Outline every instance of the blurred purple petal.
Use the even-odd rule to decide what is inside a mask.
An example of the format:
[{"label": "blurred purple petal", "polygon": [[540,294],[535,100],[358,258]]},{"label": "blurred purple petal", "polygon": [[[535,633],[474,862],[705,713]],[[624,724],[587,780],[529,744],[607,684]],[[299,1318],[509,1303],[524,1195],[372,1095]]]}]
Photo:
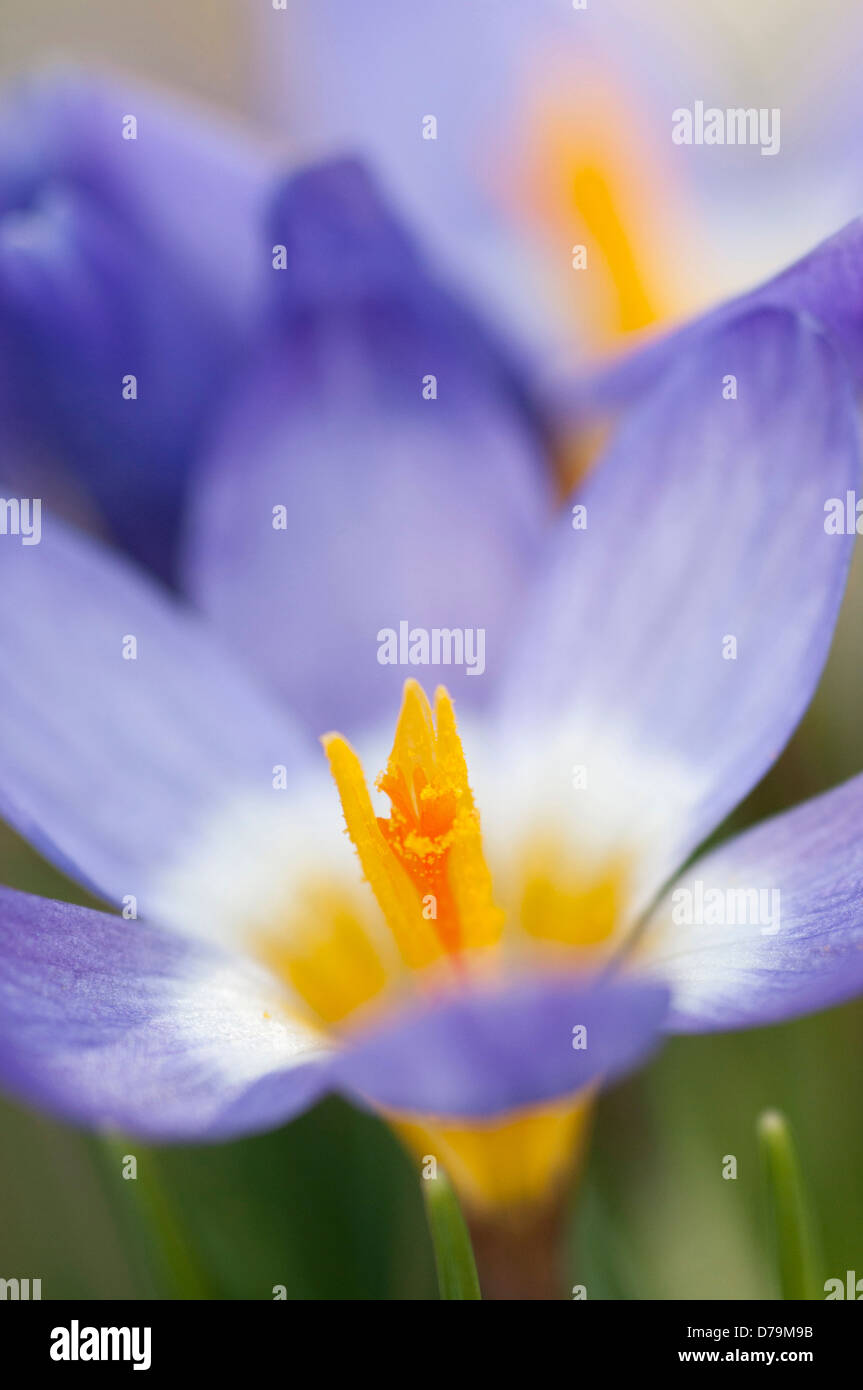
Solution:
[{"label": "blurred purple petal", "polygon": [[695,349],[700,339],[754,310],[765,308],[789,309],[811,317],[834,342],[858,385],[863,382],[863,218],[857,218],[774,278],[637,351],[587,377],[580,384],[564,383],[558,388],[557,405],[577,416],[611,412],[630,406],[644,396],[680,358]]},{"label": "blurred purple petal", "polygon": [[[5,381],[0,402],[0,443],[20,468],[44,455],[58,456],[87,485],[120,542],[163,575],[172,575],[177,531],[192,452],[260,311],[267,252],[263,215],[273,168],[256,145],[181,103],[172,104],[133,82],[62,69],[31,78],[8,93],[0,114],[0,363]],[[123,139],[123,123],[131,116],[137,121],[137,139]],[[124,379],[137,378],[137,399],[124,398]]]},{"label": "blurred purple petal", "polygon": [[839,1004],[863,992],[863,777],[858,776],[845,784],[776,817],[735,838],[693,864],[674,885],[651,917],[640,943],[639,956],[672,990],[671,1030],[681,1032],[728,1030],[778,1022]]},{"label": "blurred purple petal", "polygon": [[[828,651],[843,592],[854,536],[826,534],[825,503],[859,484],[858,416],[844,367],[829,344],[807,322],[784,311],[762,310],[702,338],[656,391],[628,415],[613,445],[577,499],[586,509],[586,530],[562,521],[505,691],[503,747],[514,748],[521,737],[538,750],[559,730],[559,769],[585,764],[589,791],[568,792],[569,816],[603,802],[611,770],[620,784],[618,852],[655,816],[667,823],[669,839],[652,863],[652,893],[760,778],[781,751],[812,696]],[[736,377],[737,399],[723,398],[728,377]],[[599,748],[610,749],[606,765],[600,763]]]},{"label": "blurred purple petal", "polygon": [[332,1064],[333,1081],[388,1109],[446,1117],[488,1117],[559,1098],[600,1082],[607,1083],[641,1062],[656,1045],[667,1005],[665,988],[626,980],[600,982],[558,975],[555,979],[524,979],[496,989],[485,988],[416,1007],[347,1044]]},{"label": "blurred purple petal", "polygon": [[[263,671],[317,734],[334,725],[350,732],[397,707],[406,675],[444,681],[466,704],[479,704],[501,670],[525,578],[535,562],[551,511],[550,478],[508,361],[471,317],[431,280],[415,250],[360,167],[348,160],[303,173],[285,187],[276,208],[274,243],[287,247],[287,271],[273,271],[278,329],[222,424],[213,452],[202,464],[189,535],[187,588],[256,668]],[[413,629],[484,630],[485,670],[469,677],[466,665],[423,668],[379,664],[380,633],[403,622]],[[423,398],[424,379],[437,378],[437,398]]]},{"label": "blurred purple petal", "polygon": [[[325,1085],[326,1071],[318,1040],[288,1015],[278,983],[247,961],[220,954],[160,932],[152,926],[0,888],[0,1082],[22,1101],[76,1123],[125,1131],[154,1141],[191,1141],[220,1138],[275,1127],[312,1102]],[[276,1073],[280,1084],[243,1109],[242,1124],[236,1118],[239,1100],[264,1076]]]}]

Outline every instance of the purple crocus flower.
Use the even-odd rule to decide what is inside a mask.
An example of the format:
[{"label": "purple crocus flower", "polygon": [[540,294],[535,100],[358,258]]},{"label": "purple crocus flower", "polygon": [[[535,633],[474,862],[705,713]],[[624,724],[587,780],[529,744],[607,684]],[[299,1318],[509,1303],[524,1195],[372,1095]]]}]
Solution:
[{"label": "purple crocus flower", "polygon": [[[160,1141],[218,1140],[279,1125],[331,1089],[382,1112],[420,1152],[437,1154],[475,1207],[538,1201],[563,1177],[594,1090],[644,1059],[665,1033],[767,1024],[842,1001],[863,989],[859,779],[726,844],[674,881],[676,872],[775,760],[806,708],[827,655],[854,537],[825,530],[825,504],[858,484],[859,440],[851,373],[830,331],[836,284],[803,267],[807,313],[753,296],[693,333],[624,412],[611,447],[579,495],[555,515],[538,436],[516,395],[509,362],[440,287],[361,169],[343,162],[292,178],[278,198],[266,243],[285,247],[288,273],[276,277],[271,332],[200,462],[186,529],[183,571],[197,614],[106,547],[47,517],[38,547],[6,535],[0,547],[3,741],[0,808],[39,850],[122,913],[97,912],[4,890],[0,902],[0,1078],[12,1094],[79,1124],[116,1127]],[[440,689],[432,706],[410,676],[445,677],[458,706]]]},{"label": "purple crocus flower", "polygon": [[[338,0],[320,0],[314,5],[296,5],[290,19],[263,6],[258,16],[262,62],[268,75],[267,116],[280,115],[310,156],[350,146],[372,160],[405,208],[434,235],[435,246],[499,322],[504,317],[536,345],[543,361],[555,328],[564,342],[619,347],[613,336],[656,322],[677,320],[743,286],[754,284],[860,210],[860,52],[863,27],[854,8],[832,14],[828,24],[812,13],[762,46],[715,27],[708,44],[695,11],[631,0],[608,0],[581,8],[565,0],[436,1],[424,6],[378,0],[351,9]],[[781,105],[781,157],[762,158],[758,149],[738,144],[682,147],[672,142],[673,113],[702,95],[705,105],[725,109],[748,105],[760,90],[759,105]],[[569,252],[575,241],[587,245],[591,273],[572,274]],[[790,55],[801,45],[808,59],[802,68]],[[746,97],[738,79],[742,62],[748,71]]]},{"label": "purple crocus flower", "polygon": [[[716,90],[716,52],[706,59],[679,24],[670,43],[655,10],[614,0],[578,12],[557,0],[503,0],[467,7],[459,0],[437,0],[425,10],[393,0],[370,0],[362,11],[347,11],[337,0],[322,0],[313,7],[298,6],[288,27],[284,16],[263,10],[258,17],[269,114],[279,117],[309,154],[353,148],[374,162],[406,211],[433,235],[437,252],[495,322],[505,322],[546,360],[552,339],[590,349],[665,316],[680,316],[716,293],[717,267],[705,254],[713,234],[727,232],[730,197],[713,199],[708,219],[697,213],[692,162],[684,166],[669,138],[670,116],[682,90]],[[569,250],[575,240],[589,245],[591,275],[572,275]],[[735,241],[740,275],[740,226]],[[720,151],[713,151],[713,185]],[[661,208],[653,194],[662,186]]]}]

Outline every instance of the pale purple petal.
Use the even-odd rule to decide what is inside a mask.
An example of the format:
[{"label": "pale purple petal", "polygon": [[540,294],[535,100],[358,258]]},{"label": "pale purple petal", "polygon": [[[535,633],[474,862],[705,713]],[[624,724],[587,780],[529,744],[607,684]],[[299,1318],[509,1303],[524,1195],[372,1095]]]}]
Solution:
[{"label": "pale purple petal", "polygon": [[[527,573],[534,567],[552,512],[550,467],[524,412],[508,362],[474,319],[437,284],[367,174],[350,160],[307,171],[286,184],[276,209],[274,243],[287,247],[288,270],[273,273],[274,337],[223,421],[210,454],[202,461],[189,533],[187,589],[256,669],[264,673],[316,735],[336,726],[351,734],[380,717],[392,718],[406,676],[446,683],[464,706],[482,703],[503,667]],[[409,663],[413,641],[401,640],[396,664],[382,664],[388,632],[398,634],[425,634],[428,668]],[[436,649],[433,630],[457,633]],[[423,387],[435,377],[436,399]]]},{"label": "pale purple petal", "polygon": [[[783,311],[763,310],[735,322],[693,346],[666,382],[628,417],[612,447],[574,503],[586,506],[587,529],[573,529],[569,515],[560,525],[505,694],[503,749],[554,747],[558,780],[567,784],[572,765],[585,766],[588,790],[568,790],[561,825],[581,814],[596,820],[614,781],[619,852],[638,841],[648,821],[662,822],[663,843],[652,852],[652,894],[776,759],[808,704],[825,661],[844,588],[854,535],[827,534],[825,504],[859,482],[858,425],[847,375],[831,346],[807,322]],[[723,390],[733,376],[738,394],[726,400]]]},{"label": "pale purple petal", "polygon": [[731,840],[693,864],[674,885],[652,915],[637,949],[638,960],[673,991],[669,1027],[676,1032],[727,1030],[775,1023],[839,1004],[863,992],[863,777],[858,776],[845,784],[776,817]]},{"label": "pale purple petal", "polygon": [[[0,888],[0,1084],[24,1103],[87,1127],[118,1130],[158,1142],[222,1139],[277,1126],[311,1103],[326,1086],[326,1056],[317,1037],[291,1016],[278,983],[247,960],[214,951],[159,931],[151,925],[19,893]],[[256,1089],[261,1077],[278,1074],[279,1086],[264,1093]],[[244,1105],[242,1123],[237,1118],[239,1101],[253,1089],[258,1101]]]},{"label": "pale purple petal", "polygon": [[308,750],[291,721],[252,684],[197,619],[120,558],[44,513],[38,545],[9,534],[0,543],[0,791],[1,813],[33,844],[73,876],[115,902],[134,896],[140,916],[156,909],[150,897],[156,881],[228,800],[248,792],[275,799],[274,767],[295,770],[317,750]]},{"label": "pale purple petal", "polygon": [[349,1043],[333,1063],[332,1074],[335,1082],[388,1109],[456,1118],[489,1117],[570,1095],[592,1085],[609,1082],[641,1062],[656,1045],[668,1000],[664,988],[623,979],[598,981],[563,975],[553,978],[526,978],[494,988],[478,989],[408,1010]]}]

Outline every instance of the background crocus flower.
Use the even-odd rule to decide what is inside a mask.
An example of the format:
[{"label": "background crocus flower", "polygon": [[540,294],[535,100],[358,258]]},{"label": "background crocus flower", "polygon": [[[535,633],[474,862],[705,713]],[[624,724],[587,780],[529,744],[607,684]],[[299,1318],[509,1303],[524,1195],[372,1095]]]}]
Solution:
[{"label": "background crocus flower", "polygon": [[[842,594],[852,538],[825,533],[823,500],[855,486],[860,463],[856,416],[846,365],[816,326],[794,310],[745,305],[699,336],[631,412],[579,502],[586,512],[547,521],[547,484],[492,354],[446,331],[455,307],[439,293],[355,166],[335,166],[292,182],[279,206],[303,272],[282,310],[281,331],[302,327],[304,388],[283,410],[239,412],[201,477],[189,555],[203,577],[225,565],[235,593],[205,584],[198,600],[244,648],[237,664],[202,623],[103,550],[52,521],[39,548],[4,547],[0,697],[12,735],[0,779],[4,814],[67,871],[127,911],[127,920],[8,893],[5,899],[3,1074],[9,1089],[69,1118],[170,1139],[221,1138],[279,1123],[331,1087],[357,1096],[386,1114],[412,1142],[440,1153],[471,1204],[517,1206],[544,1200],[565,1172],[589,1092],[642,1057],[660,1036],[671,983],[671,1027],[697,1030],[778,1021],[860,991],[859,878],[821,827],[844,821],[860,793],[856,782],[726,848],[698,869],[712,883],[780,890],[784,930],[669,939],[666,904],[636,933],[663,886],[769,766],[795,726],[818,680]],[[491,557],[463,571],[464,610],[518,517],[524,538],[523,611],[507,597],[513,638],[482,702],[464,678],[463,748],[444,692],[432,712],[411,684],[392,739],[393,676],[376,662],[376,631],[406,592],[433,618],[469,513]],[[421,345],[457,397],[432,456],[403,446],[422,437],[406,393],[392,400],[375,377],[369,322],[395,362],[418,363]],[[347,440],[385,444],[364,454],[363,524],[344,536],[351,568],[321,611],[314,588],[334,562],[330,542],[348,481]],[[353,276],[334,299],[319,254],[338,256],[343,212],[364,234]],[[313,461],[291,472],[287,510],[302,518],[285,548],[273,522],[275,459]],[[291,665],[268,650],[286,638],[275,622],[256,618],[262,592],[292,615]],[[434,543],[402,543],[415,485]],[[344,813],[313,743],[327,691],[329,661],[328,755]],[[233,446],[249,460],[241,489],[226,490],[219,460]],[[241,670],[251,664],[292,697],[283,707]],[[511,481],[501,486],[499,449],[476,449],[476,436],[508,443]],[[248,538],[267,535],[266,572],[247,562]],[[379,771],[390,806],[371,802],[365,777]],[[232,501],[236,544],[228,550],[221,518]],[[415,375],[414,410],[437,410]],[[721,391],[728,372],[747,388],[730,402]],[[471,470],[452,466],[467,439]],[[235,630],[247,598],[249,632]],[[333,641],[320,642],[323,610]]]},{"label": "background crocus flower", "polygon": [[[295,6],[289,37],[268,13],[259,18],[270,79],[271,107],[308,151],[356,149],[380,169],[417,225],[428,228],[452,272],[489,313],[546,355],[554,341],[593,348],[693,306],[696,264],[687,265],[699,238],[679,232],[698,225],[666,136],[665,94],[684,67],[685,35],[669,50],[657,19],[616,3],[578,12],[549,0],[525,7],[514,0],[471,6],[440,0],[424,12],[393,0],[374,0],[364,23],[328,0],[311,11]],[[589,243],[591,275],[573,275],[570,246],[578,240]],[[658,185],[665,191],[661,209],[651,191]],[[690,74],[699,54],[689,45]],[[666,248],[677,242],[673,260]]]},{"label": "background crocus flower", "polygon": [[[437,0],[425,7],[378,0],[353,13],[335,0],[293,5],[290,19],[260,12],[260,49],[270,75],[268,107],[309,151],[350,146],[373,159],[418,223],[431,229],[453,269],[487,306],[547,354],[552,324],[562,344],[616,350],[632,333],[680,318],[763,278],[859,211],[861,188],[856,148],[860,112],[858,71],[862,31],[854,7],[834,7],[829,21],[802,6],[790,17],[785,2],[713,6],[610,0],[580,9],[565,0],[491,0],[466,6],[457,0]],[[779,109],[781,132],[778,157],[740,146],[679,147],[671,144],[672,112],[701,99],[707,107]],[[588,247],[590,274],[572,274],[570,248],[577,241]],[[423,138],[422,123],[429,114],[437,120],[437,140]]]},{"label": "background crocus flower", "polygon": [[[189,472],[209,420],[258,326],[265,283],[259,252],[259,234],[276,167],[271,150],[227,123],[137,84],[71,68],[51,68],[6,87],[0,112],[0,425],[7,486],[64,503],[66,511],[95,509],[92,522],[165,578],[175,577],[176,544]],[[135,377],[135,399],[129,399],[128,378]]]}]

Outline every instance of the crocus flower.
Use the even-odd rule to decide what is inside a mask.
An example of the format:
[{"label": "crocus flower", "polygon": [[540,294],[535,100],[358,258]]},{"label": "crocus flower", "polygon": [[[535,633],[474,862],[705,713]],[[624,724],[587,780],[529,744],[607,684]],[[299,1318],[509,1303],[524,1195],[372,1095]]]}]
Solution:
[{"label": "crocus flower", "polygon": [[[285,185],[265,244],[284,244],[295,272],[276,282],[271,336],[200,464],[186,538],[185,573],[197,614],[108,549],[49,517],[39,547],[6,536],[0,548],[3,742],[0,807],[41,852],[121,911],[117,916],[3,890],[0,912],[0,1075],[10,1093],[74,1122],[166,1140],[219,1140],[276,1126],[333,1089],[381,1112],[419,1153],[438,1157],[476,1209],[540,1202],[563,1180],[595,1090],[645,1058],[664,1033],[771,1024],[849,998],[863,987],[859,779],[724,845],[673,882],[682,865],[774,761],[805,709],[826,659],[854,537],[824,530],[824,504],[858,484],[859,440],[851,376],[840,348],[810,310],[745,302],[693,335],[625,413],[610,449],[580,494],[555,517],[537,436],[514,395],[509,363],[435,280],[360,168],[348,162],[305,173]],[[740,890],[780,894],[781,917],[679,923],[677,892],[697,903]],[[486,670],[432,657],[485,629]],[[416,679],[444,675],[457,700],[441,687],[430,703]]]},{"label": "crocus flower", "polygon": [[[424,6],[377,0],[351,10],[335,0],[289,5],[290,15],[260,9],[261,54],[270,75],[266,114],[277,113],[309,150],[357,148],[386,174],[388,184],[491,312],[527,334],[545,356],[553,323],[564,342],[618,348],[622,334],[687,315],[764,277],[859,211],[860,46],[863,32],[857,12],[799,15],[794,25],[744,30],[681,3],[643,5],[640,0],[608,0],[582,7],[568,0],[434,1]],[[686,147],[672,144],[672,113],[700,99],[717,108],[781,108],[779,157],[762,157],[757,147],[724,146]],[[587,246],[590,274],[573,274],[570,251],[575,242]]]},{"label": "crocus flower", "polygon": [[[671,315],[692,311],[717,289],[694,256],[705,240],[690,189],[669,137],[668,88],[689,89],[704,59],[678,30],[671,48],[657,20],[616,0],[578,12],[556,0],[504,0],[467,7],[455,0],[439,0],[421,10],[392,0],[372,0],[361,16],[329,0],[312,8],[297,6],[290,16],[262,11],[258,19],[264,68],[270,77],[266,114],[279,116],[300,147],[310,151],[355,149],[374,163],[411,217],[432,235],[439,254],[487,313],[547,357],[552,339],[594,348]],[[573,274],[572,243],[587,244],[591,273]]]}]

